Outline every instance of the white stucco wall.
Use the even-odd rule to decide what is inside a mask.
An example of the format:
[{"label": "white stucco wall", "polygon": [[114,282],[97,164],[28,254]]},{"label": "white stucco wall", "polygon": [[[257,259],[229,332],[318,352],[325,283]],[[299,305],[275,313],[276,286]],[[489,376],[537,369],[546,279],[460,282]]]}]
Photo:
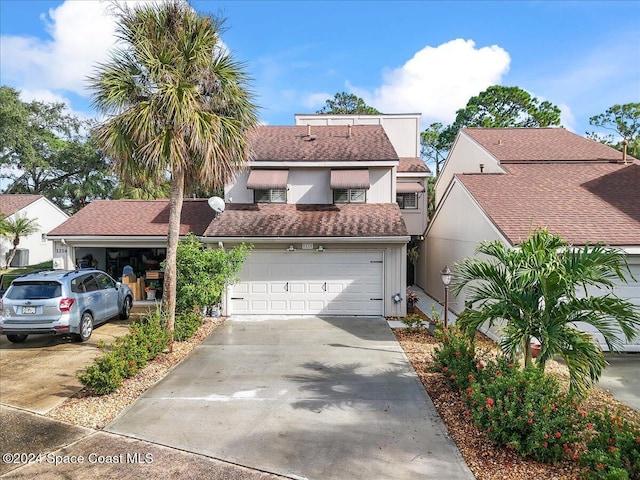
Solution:
[{"label": "white stucco wall", "polygon": [[462,131],[458,136],[440,173],[436,182],[435,189],[435,201],[437,206],[441,200],[446,190],[454,175],[458,173],[480,173],[480,164],[484,164],[483,173],[506,173],[497,160]]},{"label": "white stucco wall", "polygon": [[[47,239],[43,240],[43,235],[52,230],[68,219],[68,216],[56,206],[44,197],[42,197],[14,214],[7,218],[14,219],[16,215],[30,219],[35,219],[39,225],[38,232],[26,237],[21,237],[18,249],[29,249],[29,259],[28,263],[32,265],[51,260],[53,257],[53,242]],[[13,248],[12,242],[0,237],[0,264],[4,267],[6,254]]]}]

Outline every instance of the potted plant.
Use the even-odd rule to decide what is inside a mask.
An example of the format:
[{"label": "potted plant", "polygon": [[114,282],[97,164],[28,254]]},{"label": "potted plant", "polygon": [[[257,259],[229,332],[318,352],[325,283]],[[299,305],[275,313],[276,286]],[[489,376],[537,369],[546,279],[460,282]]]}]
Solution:
[{"label": "potted plant", "polygon": [[418,303],[419,299],[417,295],[412,289],[408,288],[407,289],[406,293],[407,307],[407,313],[415,313],[415,305]]},{"label": "potted plant", "polygon": [[146,296],[147,300],[155,300],[156,298],[156,292],[159,287],[159,286],[158,282],[153,281],[149,283],[149,285],[145,288]]}]

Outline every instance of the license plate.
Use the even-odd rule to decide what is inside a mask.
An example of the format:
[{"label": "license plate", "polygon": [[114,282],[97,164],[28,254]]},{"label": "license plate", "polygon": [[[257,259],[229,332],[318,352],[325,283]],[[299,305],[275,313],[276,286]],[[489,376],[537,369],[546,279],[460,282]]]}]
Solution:
[{"label": "license plate", "polygon": [[24,314],[35,314],[36,312],[36,307],[30,306],[24,306],[22,312]]}]

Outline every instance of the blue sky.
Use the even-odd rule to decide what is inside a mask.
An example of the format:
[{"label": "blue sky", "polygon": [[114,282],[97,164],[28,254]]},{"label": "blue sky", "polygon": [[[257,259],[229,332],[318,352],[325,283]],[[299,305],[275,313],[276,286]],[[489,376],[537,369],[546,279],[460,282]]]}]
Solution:
[{"label": "blue sky", "polygon": [[[273,125],[292,125],[294,113],[313,113],[338,91],[354,93],[384,113],[422,113],[423,127],[437,120],[448,125],[454,118],[456,110],[465,106],[469,98],[495,84],[521,87],[540,99],[548,100],[562,108],[563,126],[581,135],[594,129],[588,125],[589,117],[603,112],[612,105],[640,101],[640,1],[337,1],[199,1],[190,2],[198,11],[221,15],[227,19],[223,41],[251,75],[262,122]],[[94,118],[83,80],[96,62],[104,59],[113,42],[113,20],[104,14],[106,3],[95,0],[53,1],[27,0],[0,0],[0,83],[20,89],[25,100],[64,101],[76,114]]]}]

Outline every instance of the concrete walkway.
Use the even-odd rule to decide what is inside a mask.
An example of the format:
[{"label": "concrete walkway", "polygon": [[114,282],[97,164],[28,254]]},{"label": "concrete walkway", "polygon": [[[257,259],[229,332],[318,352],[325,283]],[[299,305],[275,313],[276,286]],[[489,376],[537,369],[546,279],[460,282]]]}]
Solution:
[{"label": "concrete walkway", "polygon": [[444,425],[384,318],[341,318],[323,319],[313,317],[256,322],[230,319],[217,329],[180,364],[108,426],[106,431],[219,459],[252,468],[293,478],[405,479],[409,478],[466,479],[474,478],[447,433]]}]

